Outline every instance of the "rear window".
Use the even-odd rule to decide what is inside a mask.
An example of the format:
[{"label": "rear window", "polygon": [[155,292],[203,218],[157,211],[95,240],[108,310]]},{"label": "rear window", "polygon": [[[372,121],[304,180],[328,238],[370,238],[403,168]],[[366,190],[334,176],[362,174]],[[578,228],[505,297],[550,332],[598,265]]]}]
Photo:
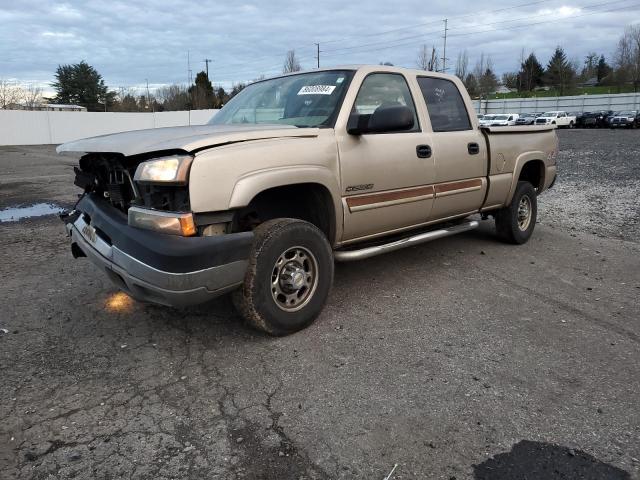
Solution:
[{"label": "rear window", "polygon": [[417,80],[426,103],[433,130],[435,132],[458,131],[471,130],[471,124],[465,104],[457,87],[452,81],[444,79],[428,77],[418,77]]}]

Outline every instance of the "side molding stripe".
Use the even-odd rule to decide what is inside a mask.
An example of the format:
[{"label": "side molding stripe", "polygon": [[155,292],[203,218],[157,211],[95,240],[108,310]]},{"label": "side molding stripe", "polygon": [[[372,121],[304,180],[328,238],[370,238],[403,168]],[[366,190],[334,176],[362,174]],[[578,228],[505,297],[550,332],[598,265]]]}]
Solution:
[{"label": "side molding stripe", "polygon": [[372,193],[370,194],[358,195],[346,197],[346,203],[351,212],[355,212],[424,200],[480,190],[482,187],[482,179],[476,179],[457,181],[425,186],[413,187],[405,189]]}]

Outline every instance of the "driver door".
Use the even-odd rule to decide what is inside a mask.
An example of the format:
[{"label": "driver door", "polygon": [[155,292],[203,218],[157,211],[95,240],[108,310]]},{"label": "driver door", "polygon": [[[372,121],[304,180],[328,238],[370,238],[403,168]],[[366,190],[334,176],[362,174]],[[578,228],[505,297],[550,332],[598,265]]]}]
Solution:
[{"label": "driver door", "polygon": [[351,135],[345,132],[338,135],[344,216],[343,241],[352,241],[421,224],[428,220],[433,201],[434,162],[431,153],[431,134],[422,132],[411,91],[405,77],[396,73],[378,72],[367,75],[363,80],[351,110],[352,115],[369,116],[380,106],[404,105],[412,109],[414,116],[413,128],[403,131]]}]

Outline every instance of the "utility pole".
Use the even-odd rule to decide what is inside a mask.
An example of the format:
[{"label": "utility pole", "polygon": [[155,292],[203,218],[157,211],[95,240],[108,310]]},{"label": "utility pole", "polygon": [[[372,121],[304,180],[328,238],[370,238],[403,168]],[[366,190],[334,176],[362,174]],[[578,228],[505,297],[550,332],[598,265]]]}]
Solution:
[{"label": "utility pole", "polygon": [[209,73],[208,66],[211,61],[213,60],[206,58],[202,61],[204,61],[206,65],[206,71],[207,79],[209,79]]},{"label": "utility pole", "polygon": [[317,56],[316,54],[317,62],[317,68],[320,68],[320,51],[321,53],[320,47],[320,43],[315,43],[315,44],[317,48]]},{"label": "utility pole", "polygon": [[188,85],[191,85],[192,83],[192,71],[190,67],[190,52],[188,49],[187,56],[187,63],[188,71],[187,69],[188,77]]},{"label": "utility pole", "polygon": [[443,64],[442,71],[444,73],[446,73],[446,63],[447,59],[446,54],[447,41],[448,23],[448,19],[444,19],[444,36],[443,55],[442,60]]}]

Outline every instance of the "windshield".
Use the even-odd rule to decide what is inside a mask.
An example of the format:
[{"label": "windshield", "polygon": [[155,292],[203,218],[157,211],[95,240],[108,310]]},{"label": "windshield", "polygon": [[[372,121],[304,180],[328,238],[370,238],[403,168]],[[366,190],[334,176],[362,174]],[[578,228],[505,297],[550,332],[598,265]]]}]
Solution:
[{"label": "windshield", "polygon": [[635,114],[635,112],[629,111],[621,111],[623,112],[618,112],[617,115],[622,116],[634,116]]},{"label": "windshield", "polygon": [[352,71],[335,70],[292,75],[259,82],[248,86],[232,99],[208,123],[214,125],[245,124],[270,124],[291,125],[302,128],[307,127],[333,127],[342,100],[353,75]]},{"label": "windshield", "polygon": [[494,120],[507,120],[508,118],[508,116],[506,115],[498,115],[494,117]]},{"label": "windshield", "polygon": [[493,115],[485,115],[483,118],[483,120],[492,120],[497,116]]},{"label": "windshield", "polygon": [[557,114],[557,112],[546,112],[541,115],[543,117],[555,117]]}]

